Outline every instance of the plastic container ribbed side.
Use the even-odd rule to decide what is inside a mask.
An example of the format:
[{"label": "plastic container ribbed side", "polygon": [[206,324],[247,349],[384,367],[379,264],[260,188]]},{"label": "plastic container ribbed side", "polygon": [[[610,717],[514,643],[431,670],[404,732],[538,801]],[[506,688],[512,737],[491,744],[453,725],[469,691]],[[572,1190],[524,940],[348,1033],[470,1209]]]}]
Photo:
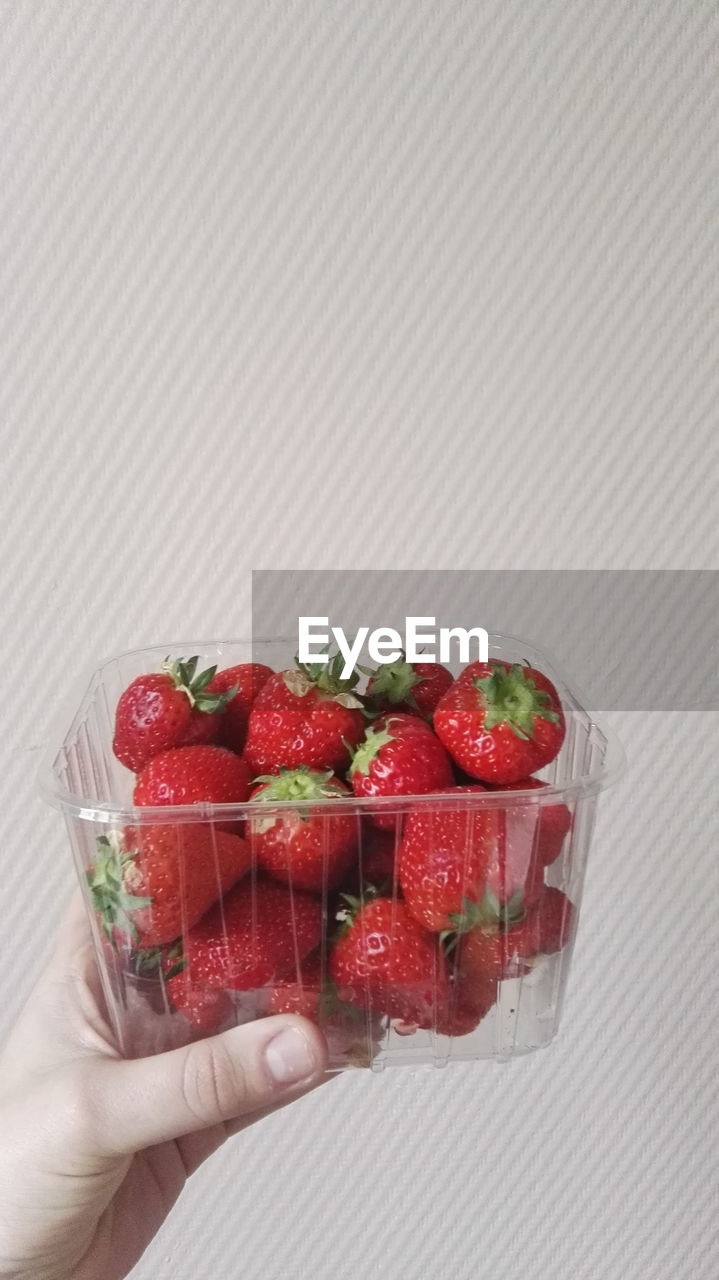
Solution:
[{"label": "plastic container ribbed side", "polygon": [[[341,884],[325,883],[308,908],[306,891],[287,884],[286,963],[266,978],[262,965],[245,969],[262,975],[262,982],[195,991],[186,967],[182,971],[183,1001],[167,950],[137,947],[119,933],[107,938],[92,906],[87,874],[96,862],[98,848],[119,850],[129,827],[140,844],[156,828],[172,829],[178,876],[184,876],[192,830],[202,829],[215,870],[220,927],[224,924],[219,845],[222,831],[240,833],[249,842],[251,863],[240,883],[250,905],[245,944],[254,960],[263,957],[263,907],[266,878],[258,867],[255,846],[256,803],[138,809],[132,805],[133,775],[115,759],[111,748],[116,700],[136,675],[157,670],[167,654],[197,654],[206,665],[258,661],[279,670],[291,664],[292,640],[180,643],[124,654],[99,666],[77,700],[58,741],[49,752],[39,781],[46,798],[62,811],[91,926],[108,1012],[121,1050],[127,1057],[159,1052],[219,1029],[272,1012],[293,1011],[317,1018],[328,1039],[331,1069],[406,1063],[440,1065],[459,1059],[503,1061],[549,1044],[558,1030],[570,966],[599,792],[619,775],[624,763],[621,747],[592,717],[545,656],[516,637],[491,636],[490,657],[529,662],[553,679],[561,697],[568,730],[560,754],[539,776],[547,787],[506,792],[479,791],[397,799],[328,799],[300,806],[292,802],[262,806],[262,823],[278,823],[281,833],[300,819],[316,822],[327,867],[334,823],[344,817],[352,850]],[[391,901],[389,929],[404,910],[396,869],[408,820],[422,812],[426,828],[440,840],[448,820],[466,824],[468,850],[479,826],[492,823],[515,852],[507,900],[520,901],[537,876],[556,891],[554,927],[523,950],[515,942],[516,919],[506,913],[491,942],[500,958],[494,969],[484,962],[479,979],[468,933],[434,942],[433,959],[418,991],[408,982],[408,1002],[418,996],[426,1015],[414,1023],[387,1011],[372,993],[359,1001],[330,981],[330,952],[349,893],[362,908],[369,902],[367,869],[376,885],[380,857],[386,877],[379,894]],[[546,854],[545,833],[564,811],[551,861]],[[311,955],[303,921],[308,910],[312,918]],[[188,930],[182,930],[173,954],[184,954]],[[386,935],[370,939],[372,946],[388,945]],[[388,834],[378,837],[377,815]]]}]

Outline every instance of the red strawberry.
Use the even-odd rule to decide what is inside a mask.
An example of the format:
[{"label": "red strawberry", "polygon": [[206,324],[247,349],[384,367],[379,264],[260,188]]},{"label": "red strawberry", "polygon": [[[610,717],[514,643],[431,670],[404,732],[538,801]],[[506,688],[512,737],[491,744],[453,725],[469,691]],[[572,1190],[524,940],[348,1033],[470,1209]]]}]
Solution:
[{"label": "red strawberry", "polygon": [[453,683],[454,677],[446,668],[436,662],[422,662],[408,663],[404,657],[392,663],[381,665],[371,676],[368,682],[366,693],[373,706],[382,711],[392,710],[420,716],[427,720],[431,719],[433,712],[441,697]]},{"label": "red strawberry", "polygon": [[[562,804],[542,807],[534,804],[508,805],[497,811],[497,828],[487,869],[485,907],[491,916],[500,914],[500,909],[511,905],[516,912],[520,907],[525,910],[537,904],[544,891],[544,868],[557,857],[570,822],[569,810]],[[523,788],[520,783],[492,787],[493,792],[542,789],[547,785],[536,779],[525,779]]]},{"label": "red strawberry", "polygon": [[95,863],[87,874],[92,900],[104,931],[110,939],[124,933],[139,947],[150,947],[169,942],[196,923],[209,907],[251,867],[250,845],[238,836],[213,830],[204,824],[169,825],[130,828],[98,838]]},{"label": "red strawberry", "polygon": [[179,938],[170,945],[153,946],[133,951],[131,958],[132,971],[140,978],[152,980],[143,990],[143,997],[158,1014],[166,1013],[168,1001],[194,1029],[205,1032],[219,1030],[222,1025],[236,1020],[233,1002],[227,992],[210,988],[204,984],[191,982],[182,957],[182,944]]},{"label": "red strawberry", "polygon": [[221,722],[218,742],[239,754],[244,750],[249,714],[254,701],[262,687],[273,673],[272,669],[260,663],[243,663],[218,671],[208,686],[207,693],[223,693],[229,690],[235,690],[225,707]]},{"label": "red strawberry", "polygon": [[502,810],[481,808],[459,798],[484,790],[476,786],[444,789],[459,799],[457,805],[419,805],[407,814],[398,856],[399,881],[410,912],[424,927],[434,931],[452,929],[469,904],[479,904],[484,897],[489,867],[502,836]]},{"label": "red strawberry", "polygon": [[276,980],[270,988],[266,1012],[270,1014],[295,1014],[309,1019],[321,1027],[326,1038],[332,1062],[341,1061],[347,1065],[369,1065],[382,1035],[381,1018],[368,1019],[367,1014],[355,1005],[340,1000],[335,985],[323,970],[321,955],[318,951],[311,954],[302,964],[299,974],[286,979]]},{"label": "red strawberry", "polygon": [[361,835],[357,856],[352,860],[340,887],[344,891],[354,896],[358,896],[364,891],[367,896],[388,896],[397,892],[395,860],[397,844],[396,833],[388,830],[378,828],[363,816],[360,829]]},{"label": "red strawberry", "polygon": [[573,938],[576,925],[576,910],[571,900],[559,889],[547,886],[537,909],[538,951],[543,954],[551,955],[563,949]]},{"label": "red strawberry", "polygon": [[553,954],[563,948],[573,935],[576,913],[572,902],[558,889],[546,888],[538,905],[528,912],[521,920],[507,928],[474,928],[460,938],[461,962],[465,972],[484,975],[496,979],[519,976],[528,970],[528,961],[538,954]]},{"label": "red strawberry", "polygon": [[185,970],[166,979],[165,986],[168,998],[174,1007],[193,1027],[206,1032],[213,1032],[219,1030],[221,1026],[234,1018],[234,1006],[227,992],[191,982]]},{"label": "red strawberry", "polygon": [[[424,795],[441,790],[452,784],[453,778],[449,756],[428,725],[414,716],[392,712],[379,718],[367,731],[364,739],[354,753],[348,776],[357,797]],[[379,827],[393,829],[396,824],[396,814],[376,812],[371,814],[371,820]]]},{"label": "red strawberry", "polygon": [[444,999],[447,980],[444,958],[436,940],[418,925],[401,901],[377,897],[358,909],[346,924],[344,931],[334,942],[329,953],[329,973],[337,987],[339,998],[369,1010],[384,1013],[405,1023],[425,1028],[432,1026],[435,1006]]},{"label": "red strawberry", "polygon": [[187,660],[166,660],[160,673],[141,675],[131,682],[118,701],[116,711],[113,751],[117,758],[131,770],[138,771],[153,756],[169,748],[214,740],[220,731],[221,712],[232,695],[232,689],[212,694],[208,689],[216,670],[216,666],[196,675],[198,657]]},{"label": "red strawberry", "polygon": [[[566,805],[559,803],[550,805],[534,806],[519,806],[515,809],[508,809],[507,813],[512,815],[513,822],[518,823],[523,822],[531,833],[531,839],[536,842],[536,857],[542,867],[548,866],[559,856],[565,837],[571,826],[571,815]],[[503,791],[518,791],[528,789],[546,789],[548,784],[536,778],[530,777],[513,783],[492,786],[490,790]]]},{"label": "red strawberry", "polygon": [[485,905],[489,905],[490,915],[498,915],[500,909],[510,906],[516,911],[521,907],[524,911],[537,904],[544,890],[544,862],[541,857],[539,815],[538,806],[515,806],[497,810],[497,829],[487,870]]},{"label": "red strawberry", "polygon": [[322,933],[322,905],[315,897],[270,881],[248,879],[241,881],[190,930],[185,939],[183,959],[191,982],[225,989],[250,990],[263,986],[276,977],[295,972],[302,959],[319,945]]},{"label": "red strawberry", "polygon": [[[534,807],[488,808],[459,802],[457,807],[421,806],[407,814],[399,856],[400,883],[411,913],[427,928],[441,930],[456,928],[458,921],[492,924],[511,908],[513,915],[537,903],[544,889],[543,869],[534,839],[536,818]],[[478,783],[472,786],[444,789],[457,796],[484,791]]]},{"label": "red strawberry", "polygon": [[445,1001],[437,1010],[434,1027],[435,1033],[455,1037],[471,1034],[497,1001],[497,983],[490,977],[481,973],[469,974],[460,970],[455,974],[451,974]]},{"label": "red strawberry", "polygon": [[356,1023],[364,1021],[360,1012],[354,1005],[343,1004],[338,998],[335,986],[323,968],[321,952],[317,949],[302,962],[299,972],[283,979],[276,979],[270,988],[267,1012],[272,1014],[283,1013],[294,1013],[306,1017],[320,1025],[338,1026],[349,1017],[350,1022]]},{"label": "red strawberry", "polygon": [[439,702],[434,714],[433,722],[436,733],[459,767],[483,781],[494,783],[509,783],[518,781],[547,764],[558,754],[565,736],[565,723],[559,696],[553,684],[540,672],[528,666],[493,660],[488,663],[470,663]]},{"label": "red strawberry", "polygon": [[528,971],[527,960],[537,953],[536,921],[531,915],[505,928],[500,926],[492,928],[474,928],[462,936],[462,963],[465,973],[497,981],[505,978],[516,977]]},{"label": "red strawberry", "polygon": [[371,823],[363,821],[360,851],[358,862],[353,868],[355,885],[358,890],[362,885],[371,886],[380,893],[391,891],[395,878],[396,837],[394,832],[378,828]]},{"label": "red strawberry", "polygon": [[348,797],[348,787],[329,772],[314,771],[301,767],[293,770],[281,769],[279,774],[257,779],[262,784],[252,791],[250,799],[260,807],[295,801],[300,807],[287,811],[260,814],[251,820],[252,847],[259,867],[274,878],[300,888],[322,893],[324,889],[332,890],[338,886],[350,862],[357,843],[357,818],[350,813],[333,814],[326,804],[313,807],[311,802]]},{"label": "red strawberry", "polygon": [[323,980],[321,954],[317,950],[303,961],[298,973],[285,980],[277,979],[271,988],[267,1012],[272,1014],[291,1013],[306,1017],[319,1024],[321,1013],[321,1003],[323,988]]},{"label": "red strawberry", "polygon": [[359,677],[357,672],[348,680],[342,680],[339,674],[344,661],[341,654],[327,665],[313,664],[275,673],[265,683],[256,698],[249,716],[245,755],[254,774],[277,773],[280,767],[295,768],[302,765],[315,769],[328,769],[339,774],[346,769],[351,751],[364,735],[365,722],[361,701],[352,690]]},{"label": "red strawberry", "polygon": [[241,803],[247,800],[249,792],[249,771],[246,762],[227,749],[213,745],[180,747],[162,752],[148,762],[137,778],[133,794],[134,804],[138,806],[178,806],[202,803],[220,804]]},{"label": "red strawberry", "polygon": [[512,830],[511,815],[500,813],[500,828],[487,871],[486,890],[484,902],[490,919],[501,914],[502,909],[508,907],[527,910],[538,903],[544,890],[544,869],[533,848],[531,838],[525,839],[525,830],[522,826],[519,832]]}]

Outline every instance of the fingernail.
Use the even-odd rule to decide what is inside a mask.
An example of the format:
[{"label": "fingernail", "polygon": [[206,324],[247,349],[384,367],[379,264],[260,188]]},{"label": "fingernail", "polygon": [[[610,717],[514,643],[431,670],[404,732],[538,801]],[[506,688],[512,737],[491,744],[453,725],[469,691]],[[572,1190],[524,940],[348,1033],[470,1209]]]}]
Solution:
[{"label": "fingernail", "polygon": [[265,1061],[270,1074],[276,1082],[284,1084],[302,1079],[310,1074],[316,1066],[315,1057],[309,1042],[302,1032],[293,1027],[282,1031],[269,1043],[265,1051]]}]

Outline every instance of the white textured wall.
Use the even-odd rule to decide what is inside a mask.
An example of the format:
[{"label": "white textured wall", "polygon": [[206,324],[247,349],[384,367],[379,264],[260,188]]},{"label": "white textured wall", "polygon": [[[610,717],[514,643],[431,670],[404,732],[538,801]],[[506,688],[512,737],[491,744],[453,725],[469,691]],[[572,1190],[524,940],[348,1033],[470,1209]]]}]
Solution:
[{"label": "white textured wall", "polygon": [[[719,567],[718,289],[719,8],[706,0],[289,3],[0,0],[0,610],[4,663],[0,776],[1,1008],[9,1021],[34,973],[37,938],[53,927],[71,872],[59,820],[36,799],[33,775],[50,716],[76,673],[101,656],[139,643],[246,630],[251,567]],[[629,778],[603,805],[562,1037],[549,1051],[511,1066],[347,1076],[236,1141],[198,1174],[136,1273],[138,1280],[364,1280],[365,1276],[571,1280],[714,1280],[718,1257],[712,1200],[717,1151],[715,918],[717,897],[716,716],[615,714],[632,763]]]}]

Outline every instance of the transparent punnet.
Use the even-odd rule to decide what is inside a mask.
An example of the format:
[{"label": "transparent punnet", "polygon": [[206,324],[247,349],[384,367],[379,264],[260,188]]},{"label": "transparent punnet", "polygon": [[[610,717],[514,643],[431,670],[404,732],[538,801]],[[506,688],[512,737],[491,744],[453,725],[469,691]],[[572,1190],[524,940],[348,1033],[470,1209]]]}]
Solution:
[{"label": "transparent punnet", "polygon": [[[102,664],[90,678],[58,743],[50,749],[40,780],[44,795],[63,813],[90,920],[108,1013],[122,1052],[128,1057],[157,1052],[267,1013],[295,1012],[317,1020],[328,1040],[331,1069],[472,1060],[504,1061],[550,1043],[558,1028],[575,937],[598,794],[624,767],[622,748],[607,730],[600,727],[544,655],[516,637],[491,635],[489,657],[532,664],[552,680],[561,696],[567,732],[558,756],[536,776],[546,784],[509,791],[459,790],[419,796],[356,798],[350,794],[307,801],[138,807],[133,804],[134,775],[113,756],[114,711],[121,693],[137,675],[158,671],[167,655],[196,655],[205,666],[259,662],[279,671],[292,665],[293,642],[287,639],[169,644],[124,654]],[[490,924],[479,915],[473,925],[415,938],[414,969],[397,956],[391,995],[374,982],[345,983],[342,965],[349,929],[359,930],[368,953],[400,947],[403,928],[419,928],[408,916],[399,870],[412,829],[434,844],[465,838],[469,865],[473,841],[492,830],[513,850],[512,884],[492,883],[491,903],[500,909]],[[97,908],[106,886],[126,872],[137,852],[159,847],[181,881],[192,873],[190,863],[200,847],[215,899],[199,923],[186,921],[176,937],[158,943],[152,931],[107,929]],[[269,829],[279,847],[302,824],[311,823],[328,872],[313,892],[293,882],[291,870],[280,881],[269,876],[257,853]],[[549,919],[541,927],[523,905],[541,890]],[[339,882],[330,862],[340,827],[345,845],[344,869]],[[240,839],[245,844],[241,874],[226,870]]]}]

